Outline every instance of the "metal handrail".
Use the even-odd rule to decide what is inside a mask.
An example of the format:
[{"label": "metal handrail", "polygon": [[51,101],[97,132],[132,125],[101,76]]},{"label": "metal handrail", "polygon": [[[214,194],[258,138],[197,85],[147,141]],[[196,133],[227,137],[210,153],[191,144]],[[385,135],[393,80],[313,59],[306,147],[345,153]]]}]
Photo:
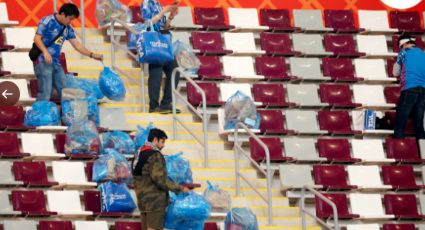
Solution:
[{"label": "metal handrail", "polygon": [[[340,229],[338,221],[338,215],[337,208],[334,202],[329,199],[319,192],[315,190],[312,186],[308,185],[304,185],[301,191],[301,196],[300,213],[302,221],[302,229],[305,230],[307,229],[306,218],[306,214],[307,214],[321,224],[327,229],[332,230],[340,230]],[[305,208],[306,189],[307,190],[311,192],[320,199],[327,203],[327,204],[331,206],[333,213],[333,219],[334,223],[333,227],[321,219],[316,216],[316,215]]]},{"label": "metal handrail", "polygon": [[[128,49],[128,48],[122,45],[117,41],[115,39],[115,23],[119,24],[127,31],[134,34],[138,34],[138,31],[129,26],[126,22],[116,18],[112,18],[110,24],[110,29],[111,51],[111,67],[122,75],[124,76],[132,82],[136,84],[138,83],[135,81],[116,65],[116,60],[115,56],[116,48],[118,48],[125,51],[128,55],[136,61],[139,62],[138,59],[139,53],[136,55],[129,50]],[[141,63],[139,65],[141,70],[140,72],[141,82],[142,112],[146,112],[145,88],[144,69],[144,65]]]},{"label": "metal handrail", "polygon": [[[86,44],[85,27],[85,13],[84,4],[84,0],[80,0],[80,5],[81,23],[81,35],[82,45],[85,46]],[[53,0],[53,12],[56,12],[57,8],[57,0]],[[68,0],[69,3],[75,3],[71,0]]]},{"label": "metal handrail", "polygon": [[[268,208],[268,225],[273,225],[272,194],[272,176],[270,162],[270,153],[268,148],[265,143],[261,140],[243,123],[239,121],[236,125],[234,132],[234,145],[235,157],[236,191],[236,195],[240,197],[240,179],[242,178],[267,204]],[[256,186],[252,185],[249,179],[245,178],[240,171],[239,153],[246,157],[258,170],[266,176],[267,188],[267,198],[257,190]],[[238,133],[240,128],[246,131],[250,137],[251,137],[264,149],[266,160],[266,171],[242,148],[242,143],[239,143],[239,137]]]},{"label": "metal handrail", "polygon": [[[203,146],[204,150],[204,167],[208,167],[208,118],[206,106],[206,97],[205,93],[201,87],[192,79],[190,77],[182,68],[178,67],[173,70],[171,82],[172,82],[172,97],[173,119],[173,138],[176,139],[177,126],[177,122],[192,135],[199,144]],[[177,116],[176,111],[176,97],[186,104],[192,111],[197,116],[202,119],[203,133],[203,140],[202,140],[194,134],[190,128],[186,126],[182,120]],[[202,100],[202,114],[192,105],[188,102],[184,96],[180,94],[179,89],[175,89],[176,81],[176,76],[179,71],[180,77],[184,77],[188,83],[194,86],[197,91],[201,94]]]}]

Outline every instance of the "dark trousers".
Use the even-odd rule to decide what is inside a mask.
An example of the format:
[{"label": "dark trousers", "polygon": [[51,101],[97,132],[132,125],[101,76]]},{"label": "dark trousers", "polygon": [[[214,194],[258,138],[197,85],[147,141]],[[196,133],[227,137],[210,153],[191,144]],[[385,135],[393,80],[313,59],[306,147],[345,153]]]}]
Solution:
[{"label": "dark trousers", "polygon": [[425,108],[425,88],[421,87],[410,88],[401,92],[399,100],[396,111],[396,121],[394,127],[394,138],[405,138],[405,129],[407,121],[410,115],[412,115],[414,120],[414,126],[416,139],[425,139],[424,123],[423,123]]},{"label": "dark trousers", "polygon": [[[149,64],[149,72],[148,87],[149,101],[150,99],[149,106],[150,109],[155,109],[159,107],[165,109],[170,108],[172,102],[171,87],[172,82],[171,81],[172,73],[174,69],[178,66],[176,61],[172,61],[163,65]],[[162,77],[163,71],[166,76],[164,89],[163,90],[163,95],[160,105],[159,102],[160,90]],[[176,79],[174,87],[177,87],[180,77],[180,76],[177,72]]]}]

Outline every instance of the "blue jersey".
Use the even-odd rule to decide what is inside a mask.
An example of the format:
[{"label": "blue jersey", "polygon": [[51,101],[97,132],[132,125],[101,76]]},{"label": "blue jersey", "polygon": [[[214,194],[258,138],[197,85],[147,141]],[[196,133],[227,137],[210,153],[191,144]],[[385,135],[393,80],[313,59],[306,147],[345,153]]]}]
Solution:
[{"label": "blue jersey", "polygon": [[[57,19],[55,14],[54,14],[43,17],[39,23],[38,28],[36,33],[42,36],[42,40],[45,46],[51,43],[53,39],[57,37],[57,35],[64,29],[64,25],[60,24]],[[67,26],[60,37],[57,38],[47,49],[51,56],[52,56],[52,60],[54,64],[61,64],[59,59],[61,51],[62,46],[65,40],[73,39],[76,38],[74,30],[71,26]],[[41,54],[37,61],[44,61],[44,56],[45,55]]]},{"label": "blue jersey", "polygon": [[[151,20],[155,15],[159,14],[162,10],[163,9],[159,1],[155,0],[143,0],[143,2],[140,8],[141,8],[142,17],[147,21]],[[164,15],[154,26],[156,30],[165,30],[166,21],[166,17]]]},{"label": "blue jersey", "polygon": [[399,52],[397,59],[397,64],[401,65],[401,86],[402,90],[408,89],[420,86],[425,88],[425,53],[420,49],[416,47],[411,48],[403,49]]}]

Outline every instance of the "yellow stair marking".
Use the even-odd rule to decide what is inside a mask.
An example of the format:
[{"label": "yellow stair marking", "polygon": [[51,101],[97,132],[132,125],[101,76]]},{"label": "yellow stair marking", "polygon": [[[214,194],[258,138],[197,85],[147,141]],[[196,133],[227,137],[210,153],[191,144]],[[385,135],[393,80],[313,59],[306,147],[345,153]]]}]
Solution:
[{"label": "yellow stair marking", "polygon": [[[235,169],[233,168],[192,168],[192,171],[196,170],[197,171],[222,171],[231,172],[235,172]],[[241,171],[244,172],[255,172],[258,171],[252,168],[242,168]]]},{"label": "yellow stair marking", "polygon": [[[125,112],[126,115],[138,115],[142,116],[147,115],[152,115],[151,113],[135,112]],[[179,113],[181,114],[177,114],[177,116],[192,116],[192,114],[190,113]]]},{"label": "yellow stair marking", "polygon": [[[68,69],[75,70],[99,70],[99,71],[103,69],[103,66],[68,66]],[[121,70],[140,70],[140,68],[136,67],[120,67]]]}]

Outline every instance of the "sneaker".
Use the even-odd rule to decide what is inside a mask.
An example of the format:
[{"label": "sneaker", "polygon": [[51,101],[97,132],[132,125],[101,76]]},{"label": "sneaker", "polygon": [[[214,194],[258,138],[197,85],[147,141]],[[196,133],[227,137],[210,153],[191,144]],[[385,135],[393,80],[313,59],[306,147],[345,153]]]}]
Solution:
[{"label": "sneaker", "polygon": [[157,106],[157,108],[151,109],[149,109],[149,113],[156,113],[160,112],[160,110]]},{"label": "sneaker", "polygon": [[[170,107],[164,108],[160,108],[159,111],[160,114],[172,114],[173,112],[171,105]],[[180,110],[176,108],[176,113],[178,114],[182,112]]]}]

